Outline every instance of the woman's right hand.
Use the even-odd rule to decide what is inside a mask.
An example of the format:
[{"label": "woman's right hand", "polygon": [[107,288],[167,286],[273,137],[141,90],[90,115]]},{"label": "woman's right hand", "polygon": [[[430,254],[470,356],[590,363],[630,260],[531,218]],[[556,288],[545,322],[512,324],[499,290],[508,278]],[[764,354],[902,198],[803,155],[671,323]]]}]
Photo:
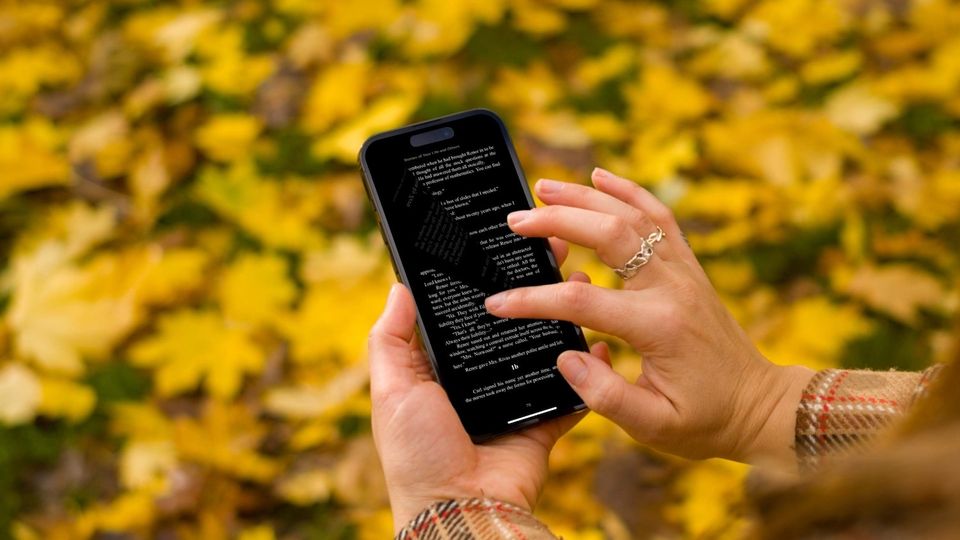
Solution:
[{"label": "woman's right hand", "polygon": [[621,425],[634,439],[658,449],[690,458],[720,457],[751,462],[774,459],[788,466],[796,462],[792,451],[797,403],[813,372],[806,368],[776,366],[763,357],[723,305],[688,245],[669,209],[639,185],[598,168],[591,175],[596,189],[577,184],[542,180],[536,186],[537,195],[549,206],[511,214],[507,222],[517,234],[534,237],[556,237],[597,250],[600,259],[613,268],[620,267],[638,251],[642,240],[660,227],[667,235],[654,246],[654,257],[617,291],[581,282],[569,282],[515,289],[487,298],[486,308],[496,316],[566,320],[622,338],[643,355],[643,374],[632,385],[602,360],[585,352],[567,351],[558,358],[558,369],[591,409]]}]

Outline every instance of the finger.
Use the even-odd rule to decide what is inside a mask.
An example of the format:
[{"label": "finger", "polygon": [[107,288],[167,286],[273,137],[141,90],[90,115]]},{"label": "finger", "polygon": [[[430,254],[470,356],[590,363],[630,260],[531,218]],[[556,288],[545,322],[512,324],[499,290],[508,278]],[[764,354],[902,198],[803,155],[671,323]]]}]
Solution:
[{"label": "finger", "polygon": [[519,436],[525,436],[534,440],[549,452],[553,447],[559,438],[568,432],[585,417],[587,411],[582,411],[577,413],[553,419],[547,422],[538,424],[528,429],[517,434]]},{"label": "finger", "polygon": [[[548,205],[560,205],[580,208],[617,216],[629,223],[638,232],[641,237],[645,237],[656,231],[659,224],[654,222],[645,212],[636,206],[627,203],[611,195],[590,187],[574,183],[557,181],[548,179],[541,179],[535,184],[535,189],[539,197]],[[671,260],[675,257],[668,243],[658,247],[657,254],[665,260]],[[632,246],[634,252],[640,246]]]},{"label": "finger", "polygon": [[666,233],[665,239],[670,246],[672,252],[676,253],[683,261],[697,269],[699,264],[689,245],[685,241],[681,230],[671,210],[651,193],[631,180],[620,177],[599,167],[594,169],[591,177],[594,184],[597,189],[641,210],[663,229]]},{"label": "finger", "polygon": [[591,278],[586,274],[582,272],[578,271],[573,273],[568,277],[567,281],[572,281],[586,283],[588,284],[591,283]]},{"label": "finger", "polygon": [[589,408],[632,432],[643,431],[646,424],[645,420],[652,408],[657,406],[657,397],[650,390],[633,385],[628,382],[599,357],[579,351],[566,351],[558,358],[558,370]]},{"label": "finger", "polygon": [[622,266],[636,253],[641,244],[641,234],[626,220],[620,216],[573,207],[557,205],[522,211],[514,212],[508,215],[508,223],[512,230],[524,236],[547,237],[554,236],[595,250],[601,261],[614,268]]},{"label": "finger", "polygon": [[562,266],[568,255],[569,251],[569,247],[567,242],[561,239],[552,236],[548,241],[556,259],[558,266]]},{"label": "finger", "polygon": [[368,347],[372,396],[384,395],[412,387],[420,380],[417,365],[426,359],[417,359],[411,353],[411,343],[414,337],[415,319],[415,310],[413,300],[408,290],[400,284],[394,284],[391,289],[383,312],[372,328],[368,338]]},{"label": "finger", "polygon": [[600,341],[590,346],[590,353],[603,361],[608,365],[612,365],[609,346],[606,342]]},{"label": "finger", "polygon": [[556,284],[511,289],[488,297],[484,303],[488,311],[497,317],[548,319],[566,320],[586,327],[623,338],[628,341],[645,337],[646,326],[632,321],[657,320],[651,308],[654,304],[644,301],[646,290],[628,291],[608,289],[581,282],[570,281]]}]

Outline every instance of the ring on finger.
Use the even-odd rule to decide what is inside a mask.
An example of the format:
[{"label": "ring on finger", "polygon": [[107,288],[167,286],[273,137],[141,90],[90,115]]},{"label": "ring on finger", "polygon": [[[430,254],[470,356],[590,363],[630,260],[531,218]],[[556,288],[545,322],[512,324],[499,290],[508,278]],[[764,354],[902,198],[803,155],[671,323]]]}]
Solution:
[{"label": "ring on finger", "polygon": [[649,234],[646,238],[642,238],[640,248],[622,267],[613,269],[615,273],[624,280],[632,278],[639,270],[639,269],[650,261],[654,252],[654,245],[662,240],[666,235],[662,228],[657,225],[657,230]]}]

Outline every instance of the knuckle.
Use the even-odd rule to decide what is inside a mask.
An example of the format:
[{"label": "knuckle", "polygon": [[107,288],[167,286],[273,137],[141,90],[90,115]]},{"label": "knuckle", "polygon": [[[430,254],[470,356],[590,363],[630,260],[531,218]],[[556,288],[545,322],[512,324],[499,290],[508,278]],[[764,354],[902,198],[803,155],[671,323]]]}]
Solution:
[{"label": "knuckle", "polygon": [[659,204],[650,209],[649,214],[654,221],[661,226],[675,223],[675,217],[671,209],[665,205]]},{"label": "knuckle", "polygon": [[560,304],[577,311],[581,311],[589,305],[590,299],[589,289],[586,284],[578,282],[565,282],[558,287],[557,292],[558,297],[557,299]]},{"label": "knuckle", "polygon": [[651,220],[647,214],[641,210],[632,207],[629,211],[627,219],[638,231],[645,232],[650,226]]},{"label": "knuckle", "polygon": [[631,232],[626,220],[619,216],[609,215],[602,220],[599,225],[598,230],[603,237],[611,242],[619,242],[627,240]]},{"label": "knuckle", "polygon": [[624,398],[624,385],[618,384],[611,378],[607,377],[602,379],[593,389],[593,403],[591,407],[607,416],[616,417],[620,414],[623,408]]}]

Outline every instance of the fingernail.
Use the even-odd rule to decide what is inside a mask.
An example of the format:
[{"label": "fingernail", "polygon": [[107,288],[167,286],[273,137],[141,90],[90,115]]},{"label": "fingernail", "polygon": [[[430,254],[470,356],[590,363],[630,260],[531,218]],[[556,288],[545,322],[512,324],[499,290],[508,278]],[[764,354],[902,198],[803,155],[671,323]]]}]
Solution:
[{"label": "fingernail", "polygon": [[587,366],[580,354],[573,352],[564,352],[558,359],[558,369],[567,381],[574,386],[579,386],[585,380],[587,372]]},{"label": "fingernail", "polygon": [[393,304],[401,286],[399,283],[394,283],[389,290],[386,302],[387,307],[388,306]]},{"label": "fingernail", "polygon": [[501,307],[505,302],[509,294],[508,292],[502,292],[488,297],[485,301],[485,306],[488,311],[494,311]]},{"label": "fingernail", "polygon": [[525,220],[531,215],[531,211],[527,210],[511,212],[507,217],[507,220],[510,225],[516,225]]},{"label": "fingernail", "polygon": [[592,173],[595,178],[608,178],[612,176],[612,173],[604,169],[596,166]]},{"label": "fingernail", "polygon": [[563,183],[557,181],[546,179],[542,179],[537,182],[536,188],[539,193],[547,194],[559,192],[563,187]]}]

